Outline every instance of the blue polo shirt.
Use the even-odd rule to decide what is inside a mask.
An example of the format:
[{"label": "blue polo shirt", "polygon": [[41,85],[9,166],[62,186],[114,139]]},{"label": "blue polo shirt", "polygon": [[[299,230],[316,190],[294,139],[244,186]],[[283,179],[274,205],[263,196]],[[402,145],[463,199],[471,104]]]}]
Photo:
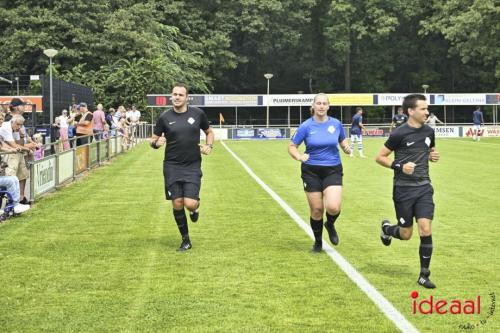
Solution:
[{"label": "blue polo shirt", "polygon": [[358,114],[357,114],[353,116],[352,120],[351,129],[350,133],[356,135],[361,135],[362,133],[361,129],[360,124],[362,124],[362,115]]},{"label": "blue polo shirt", "polygon": [[341,164],[341,160],[339,155],[338,144],[345,139],[345,132],[339,120],[328,116],[328,121],[321,123],[316,122],[313,117],[311,117],[300,125],[291,140],[294,144],[298,146],[304,141],[307,150],[304,152],[310,155],[309,160],[303,163],[310,165],[333,166]]},{"label": "blue polo shirt", "polygon": [[481,125],[482,121],[482,112],[478,110],[477,110],[473,112],[473,124],[476,125]]}]

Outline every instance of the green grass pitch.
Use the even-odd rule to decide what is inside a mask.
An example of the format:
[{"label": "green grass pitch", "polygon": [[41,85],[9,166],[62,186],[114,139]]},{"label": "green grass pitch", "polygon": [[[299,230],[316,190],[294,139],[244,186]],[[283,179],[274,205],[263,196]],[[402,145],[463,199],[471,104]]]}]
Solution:
[{"label": "green grass pitch", "polygon": [[[181,241],[168,203],[163,198],[162,153],[143,145],[115,159],[112,164],[95,170],[88,177],[40,200],[30,212],[0,225],[0,332],[387,332],[397,332],[397,328],[325,253],[314,255],[308,252],[313,242],[218,142],[211,156],[204,158],[201,213],[198,224],[189,223],[193,249],[181,255],[175,251]],[[437,146],[442,160],[430,167],[435,191],[436,210],[433,225],[434,252],[431,264],[432,278],[439,288],[430,291],[417,287],[419,237],[406,242],[394,240],[390,247],[383,247],[379,240],[380,220],[385,217],[395,220],[391,197],[392,172],[377,165],[372,158],[384,142],[380,139],[365,139],[365,159],[342,156],[344,167],[344,190],[342,212],[337,224],[341,244],[335,248],[421,332],[466,332],[459,325],[472,324],[478,332],[500,332],[500,308],[488,319],[492,294],[500,295],[499,269],[500,203],[500,140],[484,139],[480,143],[462,139],[437,139]],[[227,145],[269,186],[308,223],[308,209],[300,178],[300,165],[286,154],[288,141],[227,141]],[[412,314],[410,292],[417,290],[422,298],[432,295],[436,299],[474,299],[481,294],[481,315]]]}]

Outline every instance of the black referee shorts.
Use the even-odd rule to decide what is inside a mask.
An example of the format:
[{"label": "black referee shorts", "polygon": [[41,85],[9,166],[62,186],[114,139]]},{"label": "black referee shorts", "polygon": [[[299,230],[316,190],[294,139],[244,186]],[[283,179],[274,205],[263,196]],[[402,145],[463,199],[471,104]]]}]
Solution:
[{"label": "black referee shorts", "polygon": [[199,200],[199,196],[201,185],[202,172],[199,165],[183,166],[174,165],[164,162],[163,172],[164,178],[165,195],[167,200],[174,200],[181,197]]},{"label": "black referee shorts", "polygon": [[393,186],[393,198],[398,225],[402,227],[411,227],[414,219],[424,218],[432,220],[434,215],[434,210],[435,206],[433,200],[433,188],[431,184],[428,184],[420,186]]},{"label": "black referee shorts", "polygon": [[324,166],[308,165],[302,162],[301,167],[301,176],[303,183],[304,191],[309,192],[322,192],[329,186],[342,186],[343,170],[342,164],[334,166]]}]

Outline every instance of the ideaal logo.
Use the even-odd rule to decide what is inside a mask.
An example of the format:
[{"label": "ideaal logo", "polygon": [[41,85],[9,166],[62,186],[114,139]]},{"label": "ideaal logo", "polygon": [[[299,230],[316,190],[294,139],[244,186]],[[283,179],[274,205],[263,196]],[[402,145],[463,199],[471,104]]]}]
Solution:
[{"label": "ideaal logo", "polygon": [[[434,314],[441,315],[458,315],[462,314],[475,315],[481,315],[481,295],[477,295],[474,299],[455,299],[451,300],[443,299],[436,299],[431,295],[421,300],[418,300],[419,295],[417,291],[414,291],[409,294],[412,299],[412,314],[416,315],[416,313],[426,315]],[[491,292],[489,294],[490,304],[486,313],[486,317],[475,323],[470,323],[460,324],[457,328],[465,330],[471,330],[487,323],[488,319],[494,315],[496,304],[496,298],[495,293]]]},{"label": "ideaal logo", "polygon": [[436,299],[431,295],[429,297],[419,301],[417,299],[419,295],[417,291],[413,291],[410,295],[413,300],[412,303],[412,313],[414,314],[418,313],[426,315],[435,313],[440,315],[449,314],[480,314],[481,308],[481,297],[479,294],[475,300],[460,300],[456,299],[452,300]]}]

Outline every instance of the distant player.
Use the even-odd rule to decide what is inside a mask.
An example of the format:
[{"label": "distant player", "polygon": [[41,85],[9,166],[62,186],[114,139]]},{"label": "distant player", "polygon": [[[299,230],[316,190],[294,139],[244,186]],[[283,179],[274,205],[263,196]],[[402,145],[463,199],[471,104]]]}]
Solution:
[{"label": "distant player", "polygon": [[397,112],[392,119],[390,130],[391,133],[394,127],[395,128],[396,128],[407,122],[408,118],[407,115],[404,114],[402,107],[399,107]]},{"label": "distant player", "polygon": [[[327,115],[329,107],[328,95],[322,94],[317,94],[314,99],[311,108],[312,117],[302,123],[297,130],[288,146],[288,151],[292,158],[301,162],[301,177],[310,209],[310,223],[315,239],[312,252],[320,252],[322,248],[323,215],[326,211],[326,221],[324,225],[329,234],[329,238],[333,245],[338,245],[339,238],[334,225],[340,214],[341,207],[343,170],[339,152],[339,147],[348,155],[350,151],[343,127],[340,121]],[[302,155],[298,150],[298,146],[304,142],[307,150]]]},{"label": "distant player", "polygon": [[353,117],[352,120],[350,134],[351,134],[351,138],[350,151],[351,149],[350,157],[354,156],[353,151],[354,153],[354,143],[357,142],[359,155],[361,158],[365,158],[363,151],[362,138],[363,134],[366,130],[363,124],[362,119],[363,109],[360,107],[356,107],[356,113]]},{"label": "distant player", "polygon": [[483,114],[479,106],[478,106],[474,112],[473,113],[473,140],[478,141],[480,141],[481,133],[481,125],[484,125],[484,121]]},{"label": "distant player", "polygon": [[[199,108],[188,106],[188,89],[186,85],[179,83],[174,85],[171,97],[173,108],[162,113],[157,122],[150,142],[153,149],[157,149],[166,142],[165,156],[163,164],[164,183],[166,199],[172,200],[173,214],[183,241],[177,251],[183,252],[191,249],[192,245],[189,236],[187,220],[185,212],[185,207],[189,210],[191,220],[195,223],[198,219],[199,195],[201,184],[201,154],[207,155],[211,153],[214,139],[214,134],[209,125],[206,114]],[[206,134],[206,145],[200,145],[200,129]]]},{"label": "distant player", "polygon": [[[403,109],[409,116],[409,121],[393,131],[376,157],[376,162],[385,167],[394,169],[393,199],[398,223],[392,226],[388,220],[382,220],[381,240],[384,245],[390,246],[392,237],[402,240],[407,240],[411,238],[413,230],[413,218],[417,221],[420,238],[419,256],[420,260],[420,273],[417,283],[426,288],[435,288],[435,284],[429,279],[430,273],[429,269],[433,248],[431,228],[431,223],[434,216],[433,188],[430,182],[428,161],[435,162],[439,161],[439,154],[435,149],[435,137],[434,130],[425,124],[428,113],[428,106],[424,95],[413,94],[405,97],[403,103]],[[393,151],[395,155],[393,161],[389,157]]]},{"label": "distant player", "polygon": [[432,127],[433,129],[436,125],[436,123],[445,124],[440,120],[439,120],[437,116],[432,113],[431,112],[425,123]]}]

